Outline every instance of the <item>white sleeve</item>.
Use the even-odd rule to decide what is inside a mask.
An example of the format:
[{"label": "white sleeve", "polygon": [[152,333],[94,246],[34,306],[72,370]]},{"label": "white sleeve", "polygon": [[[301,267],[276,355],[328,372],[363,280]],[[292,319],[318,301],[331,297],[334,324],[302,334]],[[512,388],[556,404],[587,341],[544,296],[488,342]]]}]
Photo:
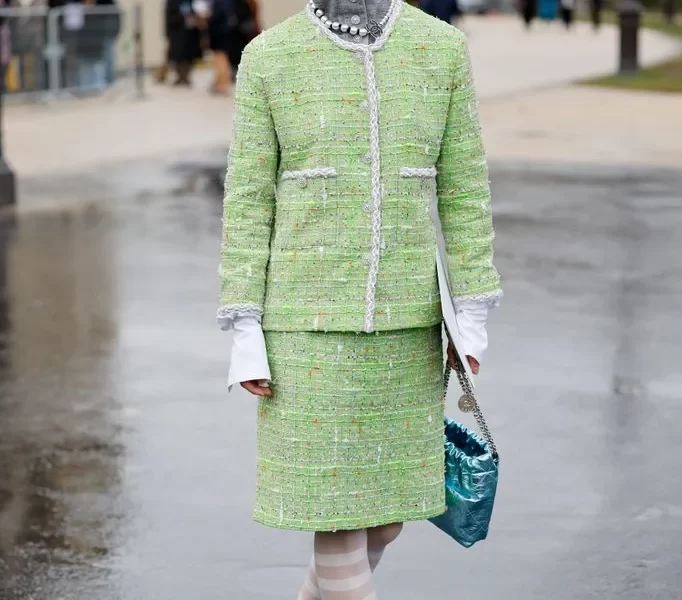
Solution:
[{"label": "white sleeve", "polygon": [[268,362],[264,336],[259,318],[255,316],[243,316],[234,320],[233,326],[234,334],[228,378],[228,392],[235,383],[254,380],[272,380]]},{"label": "white sleeve", "polygon": [[481,363],[485,352],[488,346],[487,328],[486,328],[489,308],[491,307],[491,303],[486,300],[466,300],[458,302],[455,298],[455,309],[458,329],[462,339],[464,352],[467,356],[471,356]]}]

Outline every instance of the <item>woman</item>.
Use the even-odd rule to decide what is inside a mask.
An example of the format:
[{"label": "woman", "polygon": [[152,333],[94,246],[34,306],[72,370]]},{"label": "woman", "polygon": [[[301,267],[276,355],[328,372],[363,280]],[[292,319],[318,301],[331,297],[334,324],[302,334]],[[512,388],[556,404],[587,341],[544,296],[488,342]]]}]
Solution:
[{"label": "woman", "polygon": [[212,91],[218,94],[225,94],[229,92],[230,84],[239,66],[244,48],[260,31],[258,15],[258,6],[255,0],[214,0],[211,16],[209,20],[209,30],[210,46],[214,56],[215,78]]},{"label": "woman", "polygon": [[387,545],[399,535],[403,521],[426,519],[444,512],[442,319],[435,266],[436,234],[428,209],[436,199],[449,260],[449,276],[467,343],[466,353],[475,372],[486,344],[485,323],[488,310],[501,296],[498,274],[492,264],[493,233],[487,170],[466,43],[462,33],[399,0],[316,0],[302,12],[258,37],[245,51],[237,84],[234,140],[230,150],[224,212],[219,321],[222,328],[236,330],[228,384],[237,383],[260,398],[258,416],[258,481],[254,520],[273,527],[315,532],[314,557],[299,599],[348,600],[376,598],[371,574]]},{"label": "woman", "polygon": [[[168,40],[168,48],[167,63],[174,65],[177,76],[174,86],[191,86],[190,76],[192,68],[195,62],[202,57],[201,40],[201,33],[198,27],[197,20],[192,7],[192,2],[180,0],[166,0],[166,33]],[[163,67],[157,75],[157,81],[162,82],[165,78],[166,73]]]}]

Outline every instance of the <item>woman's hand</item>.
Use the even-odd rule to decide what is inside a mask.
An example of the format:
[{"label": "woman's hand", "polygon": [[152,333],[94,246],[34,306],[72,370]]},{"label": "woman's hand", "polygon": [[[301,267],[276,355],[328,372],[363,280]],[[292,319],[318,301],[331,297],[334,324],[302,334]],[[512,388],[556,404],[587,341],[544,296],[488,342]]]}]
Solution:
[{"label": "woman's hand", "polygon": [[263,385],[264,381],[262,380],[253,380],[249,381],[241,382],[240,385],[249,392],[254,395],[264,397],[273,397],[273,390],[269,387]]},{"label": "woman's hand", "polygon": [[[457,363],[456,353],[453,343],[449,342],[447,351],[448,357],[448,362],[451,368],[455,370]],[[472,356],[467,355],[467,358],[472,371],[476,375],[478,375],[480,368],[480,363]]]}]

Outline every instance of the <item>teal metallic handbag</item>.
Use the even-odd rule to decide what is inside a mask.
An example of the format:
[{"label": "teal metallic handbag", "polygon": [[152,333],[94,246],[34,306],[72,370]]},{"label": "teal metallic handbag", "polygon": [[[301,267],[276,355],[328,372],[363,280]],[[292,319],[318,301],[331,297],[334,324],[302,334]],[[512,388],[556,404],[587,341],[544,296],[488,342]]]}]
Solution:
[{"label": "teal metallic handbag", "polygon": [[[447,510],[444,514],[430,519],[432,523],[449,535],[464,547],[469,547],[487,537],[497,488],[499,457],[492,436],[478,404],[473,394],[473,388],[459,358],[458,366],[455,370],[464,393],[459,402],[459,408],[464,412],[472,412],[482,433],[482,438],[461,424],[449,419],[445,419],[445,486]],[[445,371],[445,392],[447,392],[452,367],[447,365]]]}]

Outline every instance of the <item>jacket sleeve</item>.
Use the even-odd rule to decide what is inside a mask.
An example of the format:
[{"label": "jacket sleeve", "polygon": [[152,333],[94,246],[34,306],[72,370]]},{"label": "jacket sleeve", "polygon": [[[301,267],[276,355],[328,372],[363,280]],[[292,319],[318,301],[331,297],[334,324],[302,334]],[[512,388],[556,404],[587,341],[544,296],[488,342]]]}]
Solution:
[{"label": "jacket sleeve", "polygon": [[270,238],[275,206],[275,187],[279,153],[278,142],[262,78],[258,72],[256,40],[245,49],[239,71],[235,97],[234,132],[229,154],[225,190],[220,271],[220,308],[218,312],[218,321],[222,329],[230,329],[238,316],[249,315],[262,316],[265,292],[266,273],[270,252]]},{"label": "jacket sleeve", "polygon": [[454,51],[454,72],[449,110],[437,167],[438,207],[448,261],[448,275],[452,294],[456,301],[469,300],[485,300],[494,305],[501,295],[499,276],[493,264],[493,231],[487,162],[482,137],[478,109],[466,39],[458,32],[457,46]]}]

